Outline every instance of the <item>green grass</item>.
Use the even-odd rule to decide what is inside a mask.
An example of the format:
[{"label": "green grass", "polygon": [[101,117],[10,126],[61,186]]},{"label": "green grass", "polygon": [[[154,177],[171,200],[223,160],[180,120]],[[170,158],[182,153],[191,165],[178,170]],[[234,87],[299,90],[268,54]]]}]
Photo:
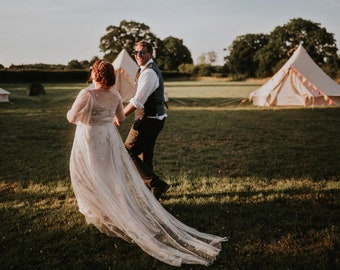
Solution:
[{"label": "green grass", "polygon": [[[167,123],[159,138],[155,154],[155,170],[172,186],[161,203],[167,210],[183,222],[202,231],[228,237],[218,260],[208,269],[339,269],[340,247],[339,215],[340,205],[340,142],[340,108],[257,108],[246,102],[240,102],[253,90],[257,88],[256,84],[200,82],[170,82],[166,84],[170,97]],[[0,145],[0,198],[1,220],[0,231],[1,243],[0,269],[177,269],[153,259],[138,247],[117,238],[110,238],[85,223],[85,218],[77,211],[77,205],[70,183],[68,164],[75,127],[67,122],[66,113],[83,84],[62,85],[54,84],[44,84],[47,95],[36,97],[26,97],[26,85],[0,85],[11,93],[11,103],[0,103],[0,127],[2,138]],[[132,121],[130,116],[119,129],[124,139]],[[197,265],[184,265],[182,269],[207,269]]]}]

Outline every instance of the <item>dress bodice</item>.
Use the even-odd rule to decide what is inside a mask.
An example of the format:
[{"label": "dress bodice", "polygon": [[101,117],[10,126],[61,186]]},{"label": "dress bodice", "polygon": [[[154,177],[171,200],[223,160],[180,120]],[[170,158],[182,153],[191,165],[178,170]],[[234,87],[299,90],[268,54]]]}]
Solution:
[{"label": "dress bodice", "polygon": [[97,107],[93,107],[90,114],[90,118],[88,124],[91,125],[104,125],[108,123],[112,123],[112,118],[114,117],[115,113],[115,111],[111,109],[100,107],[102,106],[95,106]]},{"label": "dress bodice", "polygon": [[122,121],[125,117],[122,107],[122,102],[120,94],[116,90],[112,88],[107,90],[99,89],[93,89],[87,88],[80,91],[78,95],[76,100],[67,114],[67,117],[70,122],[76,123],[80,122],[84,124],[91,125],[104,125],[108,123],[112,123],[113,117],[116,115]]}]

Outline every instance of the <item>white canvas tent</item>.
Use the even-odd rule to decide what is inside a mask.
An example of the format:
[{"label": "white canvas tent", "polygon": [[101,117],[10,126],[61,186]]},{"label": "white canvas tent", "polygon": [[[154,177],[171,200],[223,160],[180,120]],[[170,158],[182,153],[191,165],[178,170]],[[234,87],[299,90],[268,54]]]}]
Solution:
[{"label": "white canvas tent", "polygon": [[112,63],[114,67],[116,74],[116,80],[115,89],[119,91],[122,97],[124,103],[126,103],[132,98],[135,93],[136,89],[135,79],[138,69],[138,65],[131,57],[125,49],[123,49]]},{"label": "white canvas tent", "polygon": [[9,98],[10,92],[7,91],[1,88],[0,89],[0,103],[3,102],[9,102]]},{"label": "white canvas tent", "polygon": [[249,99],[252,100],[254,105],[261,106],[329,106],[331,105],[340,106],[340,85],[330,78],[312,59],[301,44],[299,46],[290,58],[272,78],[259,88],[251,93],[250,92]]}]

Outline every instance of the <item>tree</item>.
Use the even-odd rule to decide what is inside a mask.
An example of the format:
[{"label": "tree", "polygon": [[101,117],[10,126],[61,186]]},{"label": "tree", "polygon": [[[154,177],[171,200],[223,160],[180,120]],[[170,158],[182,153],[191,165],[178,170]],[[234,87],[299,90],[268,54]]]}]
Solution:
[{"label": "tree", "polygon": [[211,65],[212,65],[216,62],[217,58],[217,53],[214,51],[209,51],[207,54],[208,57],[207,57]]},{"label": "tree", "polygon": [[297,48],[299,44],[302,44],[311,57],[319,66],[325,70],[327,70],[329,75],[334,76],[339,67],[338,65],[339,59],[337,53],[337,49],[334,34],[328,33],[325,28],[322,28],[319,23],[315,23],[309,20],[298,18],[290,20],[286,25],[276,27],[270,34],[268,44],[258,51],[254,59],[260,63],[256,74],[261,77],[270,76],[276,72],[290,57],[292,51]]},{"label": "tree", "polygon": [[159,57],[159,60],[157,60],[158,65],[164,69],[170,71],[178,71],[178,67],[182,64],[192,64],[193,62],[192,57],[191,59],[191,54],[187,47],[183,44],[183,40],[170,36],[161,41],[163,42],[163,48],[162,53]]},{"label": "tree", "polygon": [[197,59],[198,65],[201,65],[208,64],[212,65],[216,62],[217,58],[217,53],[214,51],[210,51],[206,53],[202,53]]},{"label": "tree", "polygon": [[192,64],[182,64],[178,66],[178,69],[180,73],[191,74],[192,74],[194,69],[194,65]]},{"label": "tree", "polygon": [[83,69],[87,70],[90,66],[90,62],[86,60],[80,61],[76,60],[72,60],[68,63],[67,68],[67,69],[72,70],[78,70],[76,69],[85,70]]},{"label": "tree", "polygon": [[262,48],[268,43],[268,35],[264,34],[248,34],[239,36],[233,41],[231,46],[228,48],[230,52],[229,56],[225,57],[226,62],[228,69],[234,77],[254,77],[258,67],[258,62],[254,58],[257,52]]},{"label": "tree", "polygon": [[90,65],[92,65],[98,60],[99,60],[101,59],[97,56],[93,56],[90,62]]},{"label": "tree", "polygon": [[206,59],[207,57],[205,53],[201,54],[197,59],[197,61],[198,65],[202,65],[207,64],[207,60]]},{"label": "tree", "polygon": [[133,21],[129,21],[123,20],[118,27],[116,26],[108,26],[106,29],[107,33],[100,39],[100,43],[99,47],[102,52],[104,52],[104,57],[107,61],[112,62],[117,56],[124,47],[130,54],[132,54],[135,43],[141,40],[145,40],[151,43],[155,50],[155,55],[157,55],[157,50],[161,50],[162,48],[161,40],[154,35],[150,30],[150,27],[144,24]]}]

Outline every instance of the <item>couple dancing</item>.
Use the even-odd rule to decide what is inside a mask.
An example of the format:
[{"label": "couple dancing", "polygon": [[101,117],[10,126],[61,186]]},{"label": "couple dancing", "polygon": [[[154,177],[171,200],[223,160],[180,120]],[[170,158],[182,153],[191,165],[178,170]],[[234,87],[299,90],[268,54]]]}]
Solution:
[{"label": "couple dancing", "polygon": [[[138,88],[135,95],[124,109],[120,95],[113,87],[115,83],[114,67],[106,61],[96,61],[91,71],[91,78],[94,86],[80,91],[71,108],[67,113],[68,121],[77,125],[70,160],[70,172],[72,184],[80,212],[85,216],[87,222],[92,224],[109,236],[117,236],[131,243],[135,243],[151,256],[170,265],[177,266],[184,264],[194,264],[209,265],[215,260],[221,249],[221,242],[226,241],[225,238],[200,232],[182,223],[165,210],[159,202],[159,199],[169,186],[152,172],[152,155],[156,137],[163,127],[166,115],[164,111],[163,81],[158,68],[152,59],[152,46],[143,40],[135,45],[135,58],[141,69],[141,73],[138,79]],[[120,125],[128,114],[135,112],[135,121],[124,144],[115,125]],[[142,151],[142,143],[147,143],[150,150],[143,154],[143,161],[138,156]],[[143,87],[152,88],[147,94],[141,91]],[[146,142],[142,140],[143,136],[150,138]]]}]

